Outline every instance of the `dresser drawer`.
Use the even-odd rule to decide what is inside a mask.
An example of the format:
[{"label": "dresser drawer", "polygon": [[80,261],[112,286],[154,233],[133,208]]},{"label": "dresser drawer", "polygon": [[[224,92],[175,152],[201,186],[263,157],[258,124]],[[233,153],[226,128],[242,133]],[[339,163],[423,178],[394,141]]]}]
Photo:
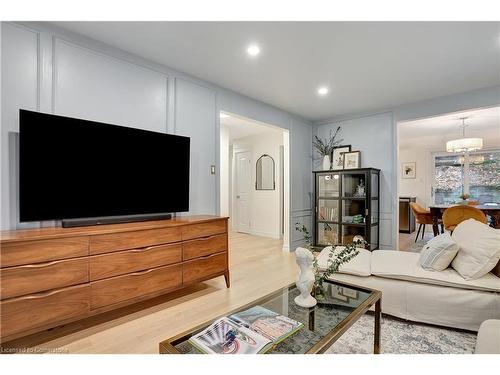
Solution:
[{"label": "dresser drawer", "polygon": [[4,337],[28,330],[73,318],[83,317],[90,312],[90,288],[89,284],[85,284],[51,291],[14,298],[2,301],[0,306],[1,322],[1,336]]},{"label": "dresser drawer", "polygon": [[95,309],[114,304],[131,299],[144,296],[151,293],[162,291],[166,291],[177,288],[182,285],[182,265],[178,265],[166,266],[133,273],[99,281],[91,282],[91,309]]},{"label": "dresser drawer", "polygon": [[209,222],[182,226],[182,240],[186,240],[203,237],[206,237],[218,234],[222,234],[227,232],[226,224],[226,220],[216,220]]},{"label": "dresser drawer", "polygon": [[88,258],[74,258],[76,259],[61,260],[35,264],[4,268],[0,270],[1,288],[1,300],[5,299],[48,290],[58,288],[85,283],[89,281],[89,269]]},{"label": "dresser drawer", "polygon": [[188,260],[213,254],[225,251],[227,251],[227,234],[222,234],[188,241],[183,243],[183,260]]},{"label": "dresser drawer", "polygon": [[207,256],[203,258],[190,261],[183,263],[183,283],[189,283],[191,282],[205,279],[217,274],[219,274],[227,270],[228,266],[227,258],[228,254],[226,253],[216,254]]},{"label": "dresser drawer", "polygon": [[172,243],[181,241],[181,231],[179,227],[173,227],[171,228],[165,228],[145,230],[129,232],[108,234],[92,236],[90,240],[90,254],[96,254],[112,252],[116,251],[140,248],[157,245]]},{"label": "dresser drawer", "polygon": [[149,247],[93,256],[90,257],[90,278],[92,281],[144,270],[180,262],[182,261],[182,246],[179,242],[178,244],[151,246]]},{"label": "dresser drawer", "polygon": [[6,243],[2,243],[0,250],[0,261],[1,267],[6,267],[36,263],[84,256],[88,255],[89,249],[89,238],[85,236],[79,237],[62,238],[47,240],[25,241]]}]

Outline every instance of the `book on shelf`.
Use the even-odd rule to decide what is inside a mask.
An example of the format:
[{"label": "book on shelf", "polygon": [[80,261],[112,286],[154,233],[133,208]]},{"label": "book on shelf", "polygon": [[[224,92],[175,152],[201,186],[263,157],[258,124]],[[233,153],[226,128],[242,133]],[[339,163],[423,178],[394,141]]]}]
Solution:
[{"label": "book on shelf", "polygon": [[256,306],[246,310],[217,320],[204,330],[189,339],[189,343],[195,347],[201,352],[213,354],[255,354],[264,353],[302,328],[303,324],[287,317],[276,313],[261,306]]}]

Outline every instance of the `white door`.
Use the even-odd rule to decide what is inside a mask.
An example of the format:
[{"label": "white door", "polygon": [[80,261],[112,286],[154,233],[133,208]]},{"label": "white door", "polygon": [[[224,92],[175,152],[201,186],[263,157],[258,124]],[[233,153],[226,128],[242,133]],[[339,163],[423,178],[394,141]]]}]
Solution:
[{"label": "white door", "polygon": [[236,178],[235,189],[236,217],[237,217],[235,229],[239,232],[250,233],[250,221],[251,177],[251,155],[249,151],[236,153]]}]

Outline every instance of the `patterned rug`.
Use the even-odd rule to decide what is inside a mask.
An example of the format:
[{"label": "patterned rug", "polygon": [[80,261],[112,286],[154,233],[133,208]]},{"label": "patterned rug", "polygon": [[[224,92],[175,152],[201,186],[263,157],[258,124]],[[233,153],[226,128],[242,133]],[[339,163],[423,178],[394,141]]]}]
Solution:
[{"label": "patterned rug", "polygon": [[421,240],[417,240],[417,242],[413,242],[411,246],[407,251],[411,252],[420,253],[422,249],[428,241],[427,239],[419,239]]},{"label": "patterned rug", "polygon": [[[381,353],[390,354],[468,354],[473,353],[477,335],[474,333],[436,327],[418,323],[408,322],[387,316],[383,316],[381,324]],[[362,354],[373,353],[373,341],[374,319],[373,315],[365,314],[336,342],[325,353],[352,354]]]}]

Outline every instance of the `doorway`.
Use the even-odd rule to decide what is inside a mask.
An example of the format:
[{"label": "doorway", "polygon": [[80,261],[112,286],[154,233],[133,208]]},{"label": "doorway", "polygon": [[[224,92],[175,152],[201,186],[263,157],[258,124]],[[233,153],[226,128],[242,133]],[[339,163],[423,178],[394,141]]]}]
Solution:
[{"label": "doorway", "polygon": [[282,241],[284,250],[289,248],[288,228],[290,223],[289,214],[289,142],[288,130],[230,113],[226,112],[220,112],[220,215],[230,216],[229,225],[232,232],[258,237],[267,237]]},{"label": "doorway", "polygon": [[[471,203],[488,204],[500,204],[500,191],[498,187],[500,171],[500,107],[489,107],[451,113],[398,123],[398,187],[400,204],[399,209],[399,250],[419,251],[423,245],[434,236],[431,225],[427,225],[425,230],[417,240],[416,235],[419,225],[412,222],[413,214],[407,209],[401,209],[403,201],[413,201],[428,210],[431,205],[450,205],[460,202],[462,194],[469,194]],[[480,138],[483,144],[479,150],[468,152],[451,152],[447,147],[447,141],[464,138]],[[410,227],[402,228],[402,223],[410,223]]]}]

